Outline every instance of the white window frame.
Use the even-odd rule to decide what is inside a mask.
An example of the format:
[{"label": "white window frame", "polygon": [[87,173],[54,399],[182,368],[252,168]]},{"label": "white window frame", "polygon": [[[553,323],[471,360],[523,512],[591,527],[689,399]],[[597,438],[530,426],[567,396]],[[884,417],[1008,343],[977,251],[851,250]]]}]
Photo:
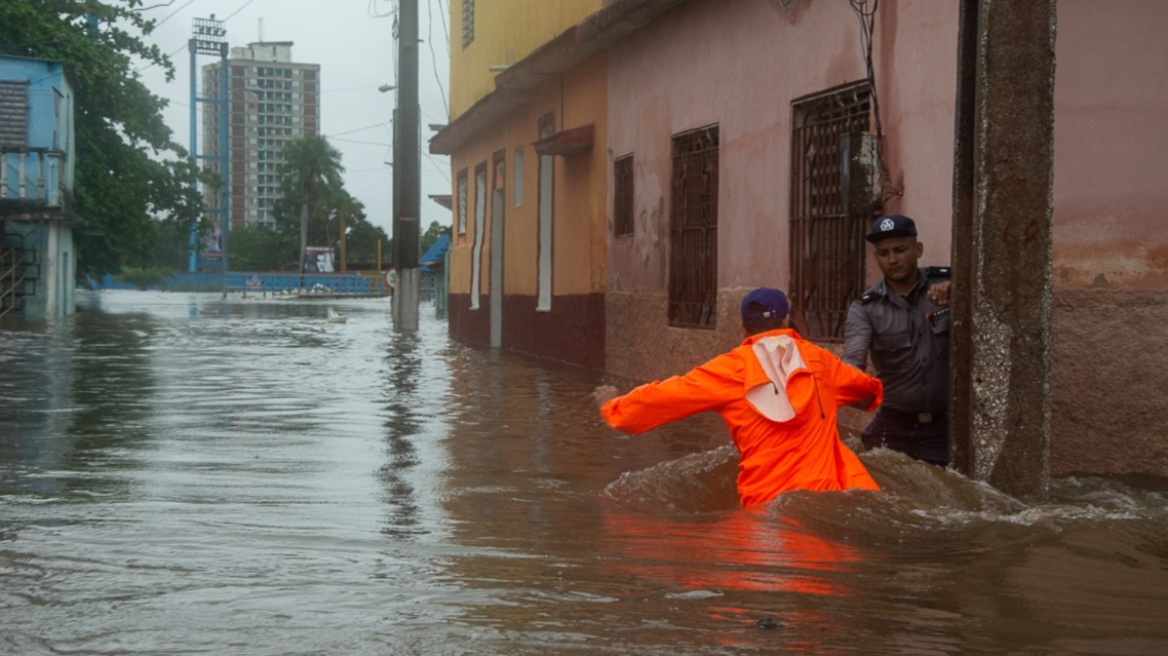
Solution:
[{"label": "white window frame", "polygon": [[475,310],[480,309],[482,256],[485,226],[487,187],[486,167],[484,162],[475,172],[475,221],[474,242],[472,250],[470,309]]},{"label": "white window frame", "polygon": [[513,167],[514,171],[513,190],[513,206],[518,207],[523,205],[524,188],[523,184],[524,176],[524,152],[522,147],[517,147],[514,152],[514,162]]},{"label": "white window frame", "polygon": [[467,228],[467,216],[468,190],[467,169],[462,169],[458,175],[457,184],[458,220],[457,233],[461,235],[465,235]]}]

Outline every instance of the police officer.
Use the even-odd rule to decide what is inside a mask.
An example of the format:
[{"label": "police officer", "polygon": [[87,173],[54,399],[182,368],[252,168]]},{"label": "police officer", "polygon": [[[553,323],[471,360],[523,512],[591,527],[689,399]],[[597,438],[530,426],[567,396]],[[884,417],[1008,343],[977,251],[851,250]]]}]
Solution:
[{"label": "police officer", "polygon": [[845,345],[840,359],[864,371],[869,353],[885,391],[885,397],[873,420],[860,434],[866,448],[888,447],[924,461],[943,466],[948,465],[948,424],[947,420],[950,317],[948,313],[949,269],[945,267],[918,267],[918,261],[923,253],[923,244],[918,241],[915,222],[907,216],[893,214],[877,218],[867,239],[872,244],[876,261],[884,277],[850,305],[845,331]]}]

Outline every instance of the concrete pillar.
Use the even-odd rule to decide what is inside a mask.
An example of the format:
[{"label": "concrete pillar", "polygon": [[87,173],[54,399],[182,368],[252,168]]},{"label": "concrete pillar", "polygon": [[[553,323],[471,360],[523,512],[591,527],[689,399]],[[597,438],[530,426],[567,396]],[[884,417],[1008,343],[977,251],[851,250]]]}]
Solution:
[{"label": "concrete pillar", "polygon": [[1054,50],[1057,0],[962,0],[960,16],[952,262],[954,266],[950,422],[951,461],[955,467],[1008,493],[1024,497],[1045,497],[1049,491],[1050,411],[1050,332],[1051,312]]}]

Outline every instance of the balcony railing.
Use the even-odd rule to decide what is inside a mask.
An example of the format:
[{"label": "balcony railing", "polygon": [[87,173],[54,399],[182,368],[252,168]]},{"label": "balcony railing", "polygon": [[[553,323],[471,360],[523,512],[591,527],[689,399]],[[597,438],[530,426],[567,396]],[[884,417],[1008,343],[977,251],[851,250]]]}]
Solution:
[{"label": "balcony railing", "polygon": [[60,150],[43,148],[0,146],[0,203],[27,206],[34,209],[63,208],[67,193],[65,172],[67,163],[66,153]]}]

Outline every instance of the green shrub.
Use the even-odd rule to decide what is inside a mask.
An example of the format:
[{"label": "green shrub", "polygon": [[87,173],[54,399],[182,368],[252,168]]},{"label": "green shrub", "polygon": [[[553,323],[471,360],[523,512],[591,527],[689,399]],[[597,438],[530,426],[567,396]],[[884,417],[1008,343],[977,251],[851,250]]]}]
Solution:
[{"label": "green shrub", "polygon": [[172,272],[166,267],[123,267],[120,273],[114,276],[115,281],[135,286],[140,290],[145,290],[155,287],[165,289],[167,279]]}]

